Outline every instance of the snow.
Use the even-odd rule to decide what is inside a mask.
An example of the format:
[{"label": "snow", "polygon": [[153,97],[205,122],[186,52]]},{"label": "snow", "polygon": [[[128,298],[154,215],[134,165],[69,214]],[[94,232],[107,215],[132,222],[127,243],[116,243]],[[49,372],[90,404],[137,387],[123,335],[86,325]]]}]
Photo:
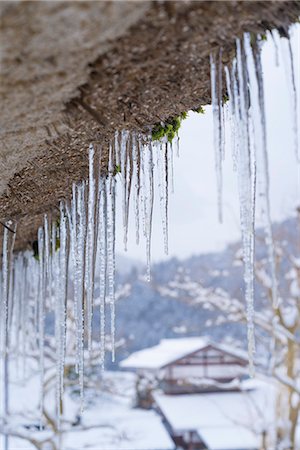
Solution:
[{"label": "snow", "polygon": [[[153,411],[146,411],[131,407],[132,398],[135,382],[135,375],[117,372],[106,372],[104,381],[115,393],[109,394],[104,392],[104,388],[97,392],[90,390],[87,394],[87,402],[86,409],[83,415],[81,424],[76,427],[69,427],[67,431],[63,433],[62,445],[59,450],[68,450],[76,448],[82,449],[86,447],[92,450],[173,450],[175,446],[164,426],[160,417]],[[12,383],[10,405],[10,410],[13,414],[9,418],[13,430],[36,439],[51,435],[51,430],[39,431],[33,427],[28,431],[23,425],[36,424],[39,399],[39,393],[35,387],[39,378],[38,374],[30,376],[25,383],[18,382],[16,375],[13,371],[14,362],[11,362]],[[64,402],[64,418],[73,422],[80,407],[80,399],[71,397],[65,393]],[[10,450],[30,450],[34,448],[26,440],[10,437]],[[50,410],[55,408],[50,393],[48,394],[46,407]],[[37,367],[31,362],[29,367],[36,372]],[[62,419],[62,430],[65,426]]]},{"label": "snow", "polygon": [[204,348],[208,345],[208,340],[204,338],[184,338],[180,339],[162,339],[159,344],[150,348],[136,352],[120,363],[120,367],[125,368],[139,368],[157,370],[174,361],[188,354]]},{"label": "snow", "polygon": [[[89,448],[97,450],[114,450],[118,449],[125,450],[131,450],[135,449],[144,450],[170,450],[175,448],[174,444],[163,425],[157,414],[152,411],[134,410],[129,410],[118,405],[113,405],[103,400],[101,407],[93,408],[85,414],[85,421],[92,424],[96,416],[98,424],[102,422],[108,426],[84,432],[82,431],[71,433],[67,436],[65,443],[65,448],[81,448],[85,445],[89,444]],[[91,442],[98,443],[94,446],[90,445]]]},{"label": "snow", "polygon": [[219,427],[217,433],[215,428],[208,427],[199,429],[198,433],[201,437],[207,446],[209,450],[222,450],[226,449],[235,450],[247,449],[251,450],[259,448],[259,438],[252,432],[240,426],[229,426],[227,427]]},{"label": "snow", "polygon": [[160,394],[155,394],[155,399],[156,403],[174,430],[178,431],[199,430],[210,428],[216,430],[222,428],[231,428],[235,426],[241,427],[254,433],[260,433],[274,420],[275,408],[275,388],[272,384],[261,381],[260,383],[256,382],[256,388],[251,390],[246,390],[246,385],[243,391],[202,394],[184,395],[176,396]]}]

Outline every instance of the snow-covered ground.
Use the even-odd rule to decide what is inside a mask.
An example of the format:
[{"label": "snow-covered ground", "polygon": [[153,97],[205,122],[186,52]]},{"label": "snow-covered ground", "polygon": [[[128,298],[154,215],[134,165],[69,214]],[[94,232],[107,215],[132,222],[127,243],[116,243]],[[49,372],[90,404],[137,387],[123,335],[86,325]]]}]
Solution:
[{"label": "snow-covered ground", "polygon": [[[11,382],[9,391],[10,399],[10,405],[9,428],[12,435],[9,439],[9,450],[31,450],[36,448],[29,440],[45,441],[43,449],[51,449],[51,444],[46,442],[48,438],[53,440],[60,450],[81,450],[85,448],[96,450],[174,450],[174,445],[159,416],[153,411],[146,411],[132,407],[135,382],[135,375],[128,373],[118,373],[106,372],[103,377],[103,389],[97,391],[93,388],[87,388],[85,398],[85,409],[79,422],[80,402],[78,392],[66,393],[64,397],[64,419],[61,426],[63,431],[60,444],[49,426],[43,431],[38,430],[39,422],[38,406],[39,402],[39,376],[37,372],[33,373],[31,368],[30,373],[25,382],[18,381],[15,364],[11,364],[10,369]],[[55,394],[52,389],[45,398],[45,407],[48,413],[55,421]],[[21,440],[17,435],[25,437]],[[0,435],[0,449],[2,444]]]}]

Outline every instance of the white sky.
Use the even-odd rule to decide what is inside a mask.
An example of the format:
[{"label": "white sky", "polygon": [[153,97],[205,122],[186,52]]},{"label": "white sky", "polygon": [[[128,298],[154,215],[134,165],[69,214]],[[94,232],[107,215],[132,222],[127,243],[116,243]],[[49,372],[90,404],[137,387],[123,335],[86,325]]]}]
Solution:
[{"label": "white sky", "polygon": [[[174,160],[175,193],[170,195],[169,222],[169,256],[186,257],[195,254],[223,249],[230,242],[240,238],[238,198],[236,176],[232,169],[232,163],[229,145],[226,146],[226,155],[223,171],[223,179],[224,217],[222,225],[218,223],[217,208],[216,178],[214,168],[214,156],[211,106],[207,106],[205,115],[190,113],[188,119],[183,122],[180,131],[180,158]],[[295,205],[300,204],[299,166],[296,165],[291,120],[292,111],[281,54],[279,68],[275,64],[275,48],[269,36],[263,50],[263,63],[266,106],[270,175],[270,189],[272,220],[281,220],[295,214]],[[156,196],[153,221],[152,260],[156,261],[166,257],[163,250],[163,243],[159,204]],[[300,97],[300,26],[292,28],[292,40],[298,97]],[[145,245],[142,241],[139,247],[135,243],[135,227],[132,219],[130,223],[127,257],[145,260]],[[121,204],[118,208],[117,239],[117,252],[123,254],[122,237]]]}]

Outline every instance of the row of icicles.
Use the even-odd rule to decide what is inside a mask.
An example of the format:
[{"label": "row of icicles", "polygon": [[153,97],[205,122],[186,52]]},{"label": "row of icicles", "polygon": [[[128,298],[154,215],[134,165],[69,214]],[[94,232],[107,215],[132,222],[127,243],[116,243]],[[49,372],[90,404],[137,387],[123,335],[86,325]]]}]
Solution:
[{"label": "row of icicles", "polygon": [[[61,202],[59,219],[55,223],[45,214],[44,225],[38,231],[37,250],[34,255],[30,252],[13,254],[14,237],[8,228],[4,228],[1,285],[0,347],[2,357],[13,351],[18,355],[23,355],[24,367],[27,355],[39,355],[41,395],[40,407],[43,411],[43,390],[47,345],[45,329],[48,325],[45,319],[54,313],[55,325],[52,333],[56,350],[56,379],[57,413],[59,419],[61,400],[64,388],[64,369],[66,357],[70,357],[67,350],[69,316],[74,318],[76,339],[74,362],[79,379],[81,398],[83,405],[84,368],[87,357],[95,345],[99,350],[99,364],[103,369],[106,349],[110,349],[113,362],[115,358],[115,248],[116,182],[121,177],[124,244],[127,248],[127,241],[130,204],[133,203],[137,244],[141,234],[145,237],[147,260],[147,278],[150,279],[151,238],[154,192],[154,170],[157,170],[165,252],[168,253],[168,196],[172,180],[173,146],[167,142],[151,142],[151,136],[143,136],[127,131],[117,133],[110,145],[108,166],[106,174],[101,173],[101,149],[96,151],[91,143],[89,150],[89,177],[87,181],[73,186],[71,202]],[[245,295],[247,306],[248,338],[250,373],[254,373],[254,270],[255,198],[259,195],[265,226],[274,304],[278,302],[274,252],[270,214],[266,125],[261,58],[261,40],[259,36],[253,40],[249,34],[245,34],[243,40],[236,40],[236,56],[229,67],[222,67],[222,51],[217,55],[211,55],[212,106],[213,110],[219,216],[222,221],[222,164],[225,146],[224,111],[225,107],[223,97],[225,84],[229,100],[226,106],[230,121],[233,162],[238,177],[242,239],[244,258]],[[295,141],[295,148],[298,153],[295,77],[289,39],[283,39],[284,52],[290,56],[286,64],[292,93]],[[95,308],[99,311],[99,332],[96,338],[93,329]],[[277,46],[280,38],[273,34]],[[107,321],[107,306],[110,311]],[[178,137],[175,143],[178,147]]]},{"label": "row of icicles", "polygon": [[[65,358],[73,357],[79,380],[81,401],[83,407],[84,367],[96,346],[99,350],[98,364],[103,369],[107,348],[111,353],[111,359],[115,361],[115,256],[116,182],[121,177],[124,239],[124,247],[127,248],[127,241],[130,200],[133,195],[137,244],[142,234],[146,243],[147,265],[147,278],[150,282],[152,213],[154,197],[154,166],[158,177],[165,251],[168,252],[168,203],[169,179],[172,180],[173,146],[168,142],[152,143],[149,137],[123,131],[116,134],[110,145],[108,167],[104,175],[101,147],[97,151],[91,143],[89,150],[89,179],[73,186],[71,202],[60,202],[58,219],[54,222],[45,214],[43,226],[39,228],[35,252],[13,253],[15,234],[11,233],[12,224],[8,223],[4,229],[2,258],[0,335],[1,355],[11,352],[23,357],[23,369],[25,374],[26,355],[38,355],[40,376],[40,407],[43,412],[43,387],[45,380],[45,354],[48,349],[47,320],[54,312],[55,322],[54,330],[50,331],[55,340],[57,413],[59,418],[61,400],[64,388]],[[68,329],[75,324],[75,355],[67,354]],[[98,310],[99,324],[95,325],[93,318],[96,309]],[[108,322],[106,309],[110,309]],[[93,329],[99,329],[98,337]]]}]

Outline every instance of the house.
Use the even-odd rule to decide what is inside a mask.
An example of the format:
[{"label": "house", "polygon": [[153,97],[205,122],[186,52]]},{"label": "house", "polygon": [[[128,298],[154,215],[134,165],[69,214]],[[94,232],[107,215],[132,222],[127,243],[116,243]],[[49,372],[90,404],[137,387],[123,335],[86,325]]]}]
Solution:
[{"label": "house", "polygon": [[136,352],[131,355],[120,363],[120,368],[135,371],[140,377],[152,375],[158,380],[165,394],[176,394],[191,393],[207,391],[214,391],[226,389],[234,389],[236,385],[233,380],[244,378],[247,374],[248,357],[246,352],[224,344],[217,344],[206,338],[198,337],[187,337],[189,338],[171,339],[164,339],[156,346]]}]

